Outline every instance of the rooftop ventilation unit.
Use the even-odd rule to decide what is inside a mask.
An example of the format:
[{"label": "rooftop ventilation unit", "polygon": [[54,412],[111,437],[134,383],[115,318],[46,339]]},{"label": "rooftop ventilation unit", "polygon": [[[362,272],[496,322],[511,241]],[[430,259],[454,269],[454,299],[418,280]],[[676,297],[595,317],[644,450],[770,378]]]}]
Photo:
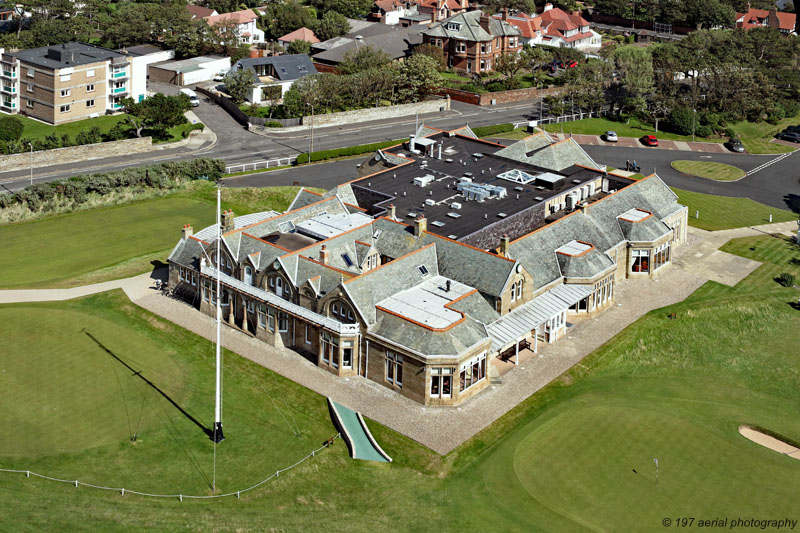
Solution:
[{"label": "rooftop ventilation unit", "polygon": [[448,238],[452,240],[456,240],[458,238],[457,235],[451,234],[452,235],[448,235]]},{"label": "rooftop ventilation unit", "polygon": [[520,186],[516,186],[514,189],[515,191],[520,192],[524,191],[524,187]]},{"label": "rooftop ventilation unit", "polygon": [[538,196],[533,199],[536,201],[543,201],[543,197],[539,196]]},{"label": "rooftop ventilation unit", "polygon": [[457,188],[463,195],[466,200],[472,200],[483,201],[492,198],[502,199],[507,196],[507,191],[505,187],[494,186],[492,185],[472,183],[462,181]]},{"label": "rooftop ventilation unit", "polygon": [[462,208],[462,204],[458,202],[454,202],[450,204],[450,208],[453,209],[460,209]]},{"label": "rooftop ventilation unit", "polygon": [[417,186],[421,187],[425,187],[433,181],[434,181],[434,175],[430,174],[420,177],[414,178],[413,183]]},{"label": "rooftop ventilation unit", "polygon": [[578,184],[582,183],[581,180],[577,179],[573,179],[571,183]]},{"label": "rooftop ventilation unit", "polygon": [[496,215],[500,218],[504,218],[507,217],[507,214],[502,212],[500,213],[499,213]]},{"label": "rooftop ventilation unit", "polygon": [[480,153],[473,153],[472,156],[473,157],[477,159],[480,159],[484,157],[484,154]]},{"label": "rooftop ventilation unit", "polygon": [[436,205],[436,202],[432,199],[426,199],[425,201],[425,205],[430,206]]}]

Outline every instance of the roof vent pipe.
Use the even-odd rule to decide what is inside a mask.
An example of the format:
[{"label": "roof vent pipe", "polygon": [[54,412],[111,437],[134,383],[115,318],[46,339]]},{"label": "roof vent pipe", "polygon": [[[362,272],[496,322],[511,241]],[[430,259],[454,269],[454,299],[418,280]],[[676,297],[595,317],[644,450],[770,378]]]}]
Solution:
[{"label": "roof vent pipe", "polygon": [[414,136],[413,134],[409,136],[409,151],[414,152],[416,148],[415,147],[415,134]]}]

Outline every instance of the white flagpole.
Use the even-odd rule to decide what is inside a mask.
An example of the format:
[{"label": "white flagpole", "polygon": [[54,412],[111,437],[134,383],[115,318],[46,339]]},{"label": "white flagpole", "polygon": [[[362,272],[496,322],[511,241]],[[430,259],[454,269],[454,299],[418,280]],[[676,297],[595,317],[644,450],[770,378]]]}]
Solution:
[{"label": "white flagpole", "polygon": [[221,442],[224,438],[222,430],[221,413],[221,296],[220,269],[221,265],[220,246],[220,242],[222,238],[221,215],[221,190],[218,186],[217,193],[217,224],[218,228],[217,235],[216,266],[217,271],[216,280],[216,368],[215,384],[216,386],[215,401],[215,413],[214,432],[213,439],[215,443]]}]

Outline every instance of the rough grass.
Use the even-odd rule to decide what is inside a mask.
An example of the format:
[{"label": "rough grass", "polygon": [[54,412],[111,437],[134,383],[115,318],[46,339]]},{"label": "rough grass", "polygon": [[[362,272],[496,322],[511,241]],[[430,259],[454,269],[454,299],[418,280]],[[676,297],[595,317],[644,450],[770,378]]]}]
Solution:
[{"label": "rough grass", "polygon": [[[793,307],[798,290],[778,286],[772,276],[800,253],[773,236],[731,242],[729,251],[741,251],[768,262],[735,287],[709,282],[681,303],[651,312],[505,416],[444,458],[370,421],[377,439],[396,461],[378,465],[349,459],[341,441],[317,458],[241,499],[217,502],[155,501],[58,485],[18,475],[0,475],[5,522],[31,529],[160,529],[253,530],[267,524],[279,530],[373,531],[384,529],[408,531],[661,530],[664,517],[785,517],[797,510],[794,495],[800,488],[800,463],[752,443],[737,434],[740,423],[761,426],[792,439],[800,439],[800,353],[800,311]],[[45,471],[70,478],[164,490],[207,491],[213,449],[195,425],[165,403],[156,404],[137,444],[130,444],[119,384],[111,374],[85,365],[110,365],[109,354],[86,343],[79,330],[84,327],[176,398],[184,409],[204,422],[211,419],[213,369],[210,344],[135,307],[117,292],[66,303],[0,306],[0,329],[17,340],[4,360],[4,380],[32,374],[60,358],[21,317],[41,323],[60,316],[62,346],[82,348],[83,371],[64,364],[66,377],[48,370],[38,400],[45,413],[53,400],[64,413],[84,402],[54,385],[64,382],[110,399],[97,412],[109,411],[112,423],[101,425],[78,418],[79,427],[95,427],[82,445],[61,453],[33,452],[9,457],[2,447],[36,443],[48,430],[39,423],[53,420],[0,392],[0,417],[16,416],[29,424],[0,434],[0,457],[4,466]],[[225,354],[225,426],[228,439],[217,448],[217,476],[221,490],[244,485],[287,463],[332,434],[323,398],[234,355]],[[132,412],[139,410],[135,376],[120,373]],[[166,358],[181,372],[178,381],[160,376]],[[157,344],[160,357],[144,358],[151,343]],[[295,420],[303,435],[294,438],[288,420]],[[653,458],[660,459],[657,483]],[[98,446],[88,448],[93,434]]]},{"label": "rough grass", "polygon": [[[150,270],[152,261],[165,259],[178,240],[183,224],[192,224],[196,231],[211,224],[215,221],[216,188],[212,183],[199,181],[191,183],[179,193],[129,204],[49,217],[34,221],[0,226],[0,241],[6,243],[5,253],[0,258],[0,270],[5,274],[0,280],[0,288],[67,287],[133,275]],[[223,207],[242,214],[265,210],[285,211],[299,187],[275,187],[271,188],[223,188]]]},{"label": "rough grass", "polygon": [[698,177],[720,181],[730,181],[739,179],[745,176],[745,171],[734,166],[721,163],[704,161],[675,160],[671,162],[671,166],[676,170],[682,173]]},{"label": "rough grass", "polygon": [[[746,198],[738,198],[710,195],[673,188],[672,189],[678,196],[678,202],[689,207],[689,225],[710,231],[765,224],[769,224],[769,214],[773,215],[773,223],[796,220],[798,216],[790,211],[767,206]],[[699,218],[695,218],[695,214],[699,209]]]},{"label": "rough grass", "polygon": [[75,136],[81,131],[90,129],[95,126],[99,128],[102,133],[106,133],[112,129],[116,124],[125,120],[125,116],[121,114],[119,115],[103,115],[96,117],[54,126],[30,118],[22,115],[15,115],[23,121],[24,127],[22,138],[37,139],[43,140],[46,136],[55,133],[58,138],[67,133],[74,140]]},{"label": "rough grass", "polygon": [[[591,118],[569,122],[542,125],[546,131],[560,133],[563,125],[564,133],[595,135],[601,135],[610,130],[615,132],[621,137],[630,137],[639,138],[647,134],[654,134],[658,139],[665,140],[692,141],[691,135],[685,136],[663,131],[655,132],[652,125],[644,123],[632,118],[625,122],[619,122],[604,118]],[[725,139],[715,138],[707,138],[695,137],[697,142],[723,142]]]}]

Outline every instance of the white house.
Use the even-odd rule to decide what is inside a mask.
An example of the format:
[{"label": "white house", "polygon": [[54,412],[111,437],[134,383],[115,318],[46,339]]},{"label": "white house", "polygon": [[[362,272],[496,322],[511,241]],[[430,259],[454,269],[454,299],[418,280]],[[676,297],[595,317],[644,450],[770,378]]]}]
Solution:
[{"label": "white house", "polygon": [[295,80],[305,76],[318,73],[307,54],[291,54],[287,55],[242,59],[232,66],[232,70],[249,69],[256,78],[256,83],[248,100],[252,103],[259,104],[268,100],[275,100],[281,98],[291,87]]},{"label": "white house", "polygon": [[[569,47],[583,50],[600,49],[602,42],[601,35],[590,29],[589,22],[582,18],[578,11],[570,14],[547,3],[541,15],[531,16],[524,13],[516,13],[507,17],[507,22],[519,28],[522,32],[521,42],[530,46],[541,45],[559,47]],[[502,15],[497,14],[495,18],[500,19]]]},{"label": "white house", "polygon": [[264,42],[264,32],[257,27],[256,23],[258,16],[253,10],[249,9],[216,15],[210,15],[202,18],[212,27],[218,26],[224,30],[230,25],[234,25],[239,44],[250,44]]}]

